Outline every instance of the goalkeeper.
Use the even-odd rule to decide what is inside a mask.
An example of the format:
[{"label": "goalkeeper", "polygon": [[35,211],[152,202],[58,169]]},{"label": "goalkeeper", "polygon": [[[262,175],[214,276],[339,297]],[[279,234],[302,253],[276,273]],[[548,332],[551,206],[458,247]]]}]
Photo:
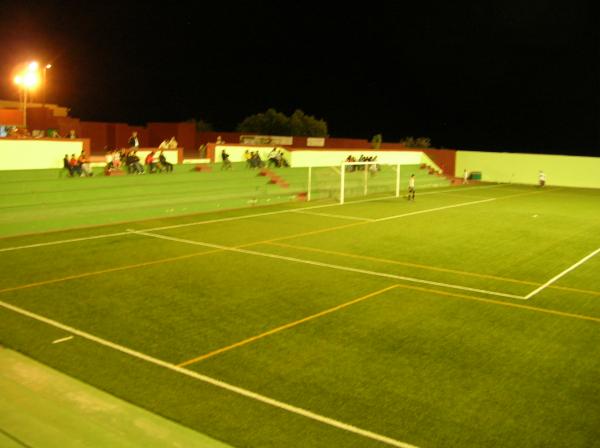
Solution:
[{"label": "goalkeeper", "polygon": [[408,190],[408,200],[413,200],[414,202],[415,196],[415,175],[413,174],[412,173],[409,179]]}]

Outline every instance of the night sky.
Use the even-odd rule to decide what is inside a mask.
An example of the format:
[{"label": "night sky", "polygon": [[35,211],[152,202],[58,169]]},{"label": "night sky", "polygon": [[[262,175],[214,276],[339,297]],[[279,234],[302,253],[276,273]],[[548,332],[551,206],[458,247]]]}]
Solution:
[{"label": "night sky", "polygon": [[47,101],[71,107],[71,115],[86,120],[144,124],[151,121],[182,121],[193,118],[202,119],[222,131],[232,130],[245,117],[271,107],[290,115],[296,108],[327,121],[331,137],[369,138],[380,132],[386,142],[396,142],[404,136],[428,136],[436,147],[468,149],[600,155],[599,22],[589,1],[504,0],[463,3],[418,1],[363,2],[333,6],[325,2],[152,2],[0,2],[0,42],[2,46],[0,98],[17,99],[17,92],[11,82],[11,69],[20,62],[33,59],[54,64],[48,72]]}]

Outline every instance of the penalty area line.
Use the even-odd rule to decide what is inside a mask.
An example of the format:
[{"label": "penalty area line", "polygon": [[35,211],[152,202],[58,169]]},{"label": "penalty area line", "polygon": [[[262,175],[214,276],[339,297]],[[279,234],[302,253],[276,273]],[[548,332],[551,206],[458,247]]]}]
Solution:
[{"label": "penalty area line", "polygon": [[[237,247],[226,246],[174,237],[143,231],[136,231],[131,229],[130,231],[135,234],[187,244],[211,248],[226,251],[281,260],[344,271],[410,282],[438,286],[447,288],[484,294],[513,299],[524,300],[523,296],[463,286],[397,275],[393,274],[362,269],[298,258],[244,249]],[[273,240],[261,242],[268,243]]]},{"label": "penalty area line", "polygon": [[65,331],[101,345],[147,362],[195,379],[211,385],[245,397],[330,426],[373,440],[392,446],[403,448],[417,448],[416,446],[367,430],[307,410],[251,391],[173,364],[96,336],[67,325],[2,301],[0,301],[0,306],[16,313]]},{"label": "penalty area line", "polygon": [[584,263],[593,257],[600,252],[600,247],[594,251],[583,258],[542,285],[530,293],[525,297],[525,301],[531,298],[554,283],[558,280]]}]

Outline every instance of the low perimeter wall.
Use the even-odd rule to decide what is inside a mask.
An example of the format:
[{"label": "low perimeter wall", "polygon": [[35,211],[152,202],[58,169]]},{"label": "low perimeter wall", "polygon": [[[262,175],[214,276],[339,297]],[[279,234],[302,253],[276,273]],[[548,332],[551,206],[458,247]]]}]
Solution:
[{"label": "low perimeter wall", "polygon": [[61,168],[65,154],[79,156],[83,149],[89,157],[89,139],[37,139],[33,140],[23,139],[0,139],[0,170],[19,170]]},{"label": "low perimeter wall", "polygon": [[[42,169],[62,168],[64,154],[79,156],[82,150],[90,160],[97,164],[103,164],[105,159],[103,155],[90,157],[90,144],[89,139],[0,139],[0,170],[19,170]],[[183,162],[183,147],[176,150],[164,150],[165,157],[170,163],[177,164]],[[158,155],[159,151],[155,148],[140,148],[137,153],[143,164],[147,154],[154,150]]]},{"label": "low perimeter wall", "polygon": [[[329,150],[325,148],[312,150],[310,149],[288,149],[281,147],[276,148],[283,152],[285,158],[292,167],[317,167],[340,166],[346,159],[351,154],[357,161],[361,155],[370,156],[377,156],[377,161],[381,163],[415,165],[425,163],[440,171],[440,169],[428,156],[421,151],[401,151],[381,150],[381,151],[366,149],[361,150],[351,149],[341,149]],[[244,156],[245,151],[253,152],[257,151],[264,162],[274,146],[251,146],[232,144],[230,145],[217,145],[214,150],[214,161],[218,164],[221,160],[221,153],[224,149],[230,156],[230,161],[235,162],[245,161]]]},{"label": "low perimeter wall", "polygon": [[483,181],[508,183],[529,184],[538,184],[538,174],[540,170],[545,173],[548,185],[590,188],[600,188],[600,158],[590,157],[546,155],[515,153],[499,153],[468,151],[457,151],[456,158],[455,175],[461,178],[465,169],[469,172],[477,171],[481,172]]}]

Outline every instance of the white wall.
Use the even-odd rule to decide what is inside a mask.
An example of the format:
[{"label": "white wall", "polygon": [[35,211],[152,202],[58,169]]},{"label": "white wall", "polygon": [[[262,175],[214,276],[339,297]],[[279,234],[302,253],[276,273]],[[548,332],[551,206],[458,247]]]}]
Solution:
[{"label": "white wall", "polygon": [[65,154],[79,156],[83,148],[83,142],[80,140],[60,140],[56,141],[50,140],[29,140],[7,139],[0,139],[0,170],[20,170],[37,169],[62,168],[63,164],[63,159]]}]

